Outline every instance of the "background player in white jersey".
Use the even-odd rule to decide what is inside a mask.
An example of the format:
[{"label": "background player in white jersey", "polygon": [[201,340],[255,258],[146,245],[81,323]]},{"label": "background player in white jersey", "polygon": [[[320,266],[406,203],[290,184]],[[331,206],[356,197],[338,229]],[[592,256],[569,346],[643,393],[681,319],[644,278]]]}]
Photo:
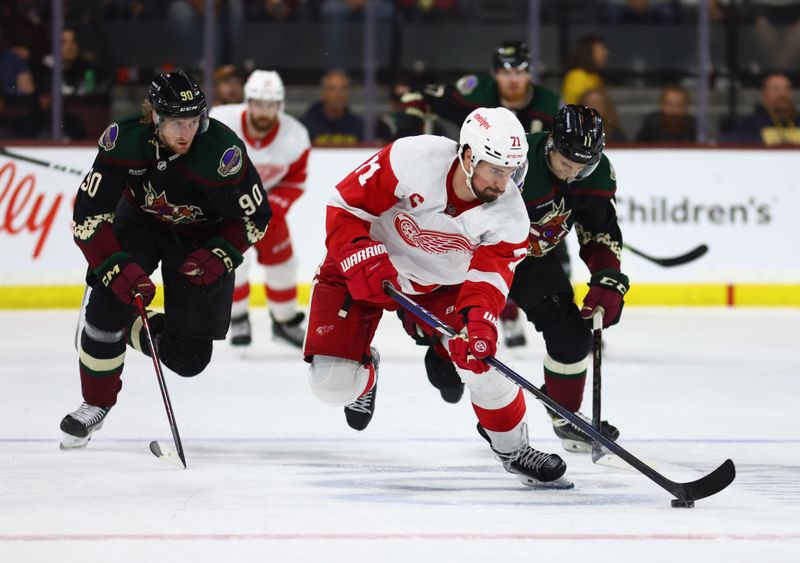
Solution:
[{"label": "background player in white jersey", "polygon": [[[310,144],[306,128],[296,119],[283,112],[285,89],[279,74],[273,71],[255,70],[244,85],[245,103],[217,106],[211,110],[211,116],[227,125],[245,141],[249,158],[254,164],[262,180],[273,214],[267,235],[254,247],[258,263],[264,267],[265,288],[272,321],[273,336],[300,348],[304,337],[304,314],[297,309],[297,262],[294,256],[286,215],[291,205],[304,193]],[[231,320],[231,341],[233,345],[244,346],[251,344],[251,329],[248,312],[250,291],[249,268],[252,253],[248,253],[243,264],[236,271],[236,282]]]},{"label": "background player in white jersey", "polygon": [[338,183],[327,208],[326,245],[328,253],[315,279],[304,355],[311,364],[309,379],[313,393],[325,403],[343,406],[347,423],[356,430],[364,430],[373,418],[377,387],[379,355],[370,345],[384,310],[397,309],[382,285],[387,280],[460,332],[460,336],[437,343],[439,352],[453,359],[459,376],[469,389],[480,432],[506,468],[528,486],[572,487],[562,476],[567,468],[561,457],[536,450],[528,444],[524,397],[520,389],[483,361],[497,350],[497,318],[504,305],[515,267],[525,257],[529,224],[523,200],[515,182],[525,176],[527,146],[524,130],[514,115],[505,108],[479,108],[470,113],[461,128],[460,144],[446,138],[424,135],[401,139],[380,151]]}]

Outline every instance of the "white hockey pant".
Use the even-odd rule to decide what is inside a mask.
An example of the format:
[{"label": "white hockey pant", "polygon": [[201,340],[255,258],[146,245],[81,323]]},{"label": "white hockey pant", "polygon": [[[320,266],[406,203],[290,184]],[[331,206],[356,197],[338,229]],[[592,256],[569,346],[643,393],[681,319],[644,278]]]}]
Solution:
[{"label": "white hockey pant", "polygon": [[315,355],[309,369],[309,383],[314,394],[322,401],[328,404],[339,406],[345,406],[355,401],[365,390],[370,378],[370,370],[359,362],[347,359],[323,355]]}]

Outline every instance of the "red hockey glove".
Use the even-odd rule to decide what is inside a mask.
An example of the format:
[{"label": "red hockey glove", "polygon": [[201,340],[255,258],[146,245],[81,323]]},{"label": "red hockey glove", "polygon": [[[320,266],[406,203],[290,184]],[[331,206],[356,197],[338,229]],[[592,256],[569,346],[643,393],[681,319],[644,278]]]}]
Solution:
[{"label": "red hockey glove", "polygon": [[286,214],[294,202],[304,193],[302,189],[290,187],[277,187],[272,189],[267,193],[267,197],[272,213],[273,219],[280,218],[284,218]]},{"label": "red hockey glove", "polygon": [[139,265],[132,261],[131,256],[126,253],[120,252],[114,254],[105,261],[94,271],[103,284],[111,290],[119,301],[128,306],[136,306],[134,295],[137,293],[141,294],[145,307],[151,302],[155,294],[156,288],[152,281]]},{"label": "red hockey glove", "polygon": [[614,325],[619,321],[624,303],[624,296],[629,288],[629,278],[624,274],[615,270],[606,269],[594,273],[589,282],[589,290],[584,300],[580,315],[586,319],[591,319],[594,313],[598,308],[602,308],[604,312],[603,319],[604,328]]},{"label": "red hockey glove", "polygon": [[489,356],[494,356],[496,352],[498,334],[496,317],[488,311],[474,306],[466,313],[466,326],[458,336],[450,339],[448,346],[451,358],[458,367],[469,370],[475,373],[483,373],[489,370],[489,365],[483,360]]},{"label": "red hockey glove", "polygon": [[393,304],[393,300],[384,293],[383,282],[388,279],[395,287],[399,287],[397,271],[390,261],[388,254],[384,245],[371,239],[362,239],[356,242],[350,243],[344,246],[339,256],[339,265],[346,280],[347,289],[354,300],[362,300],[385,306]]},{"label": "red hockey glove", "polygon": [[243,257],[230,243],[219,237],[215,237],[210,240],[205,248],[201,248],[191,253],[180,267],[179,271],[186,276],[189,282],[195,285],[209,286],[225,275],[234,271],[237,266],[243,261]]}]

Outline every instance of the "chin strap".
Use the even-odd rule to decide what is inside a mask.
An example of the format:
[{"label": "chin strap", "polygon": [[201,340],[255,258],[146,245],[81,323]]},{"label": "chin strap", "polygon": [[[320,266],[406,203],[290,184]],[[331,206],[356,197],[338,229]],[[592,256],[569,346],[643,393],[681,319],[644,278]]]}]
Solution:
[{"label": "chin strap", "polygon": [[474,173],[474,166],[472,170],[468,172],[464,164],[463,152],[458,155],[459,163],[466,176],[466,184],[471,194],[476,198],[479,198],[473,187],[471,179]]}]

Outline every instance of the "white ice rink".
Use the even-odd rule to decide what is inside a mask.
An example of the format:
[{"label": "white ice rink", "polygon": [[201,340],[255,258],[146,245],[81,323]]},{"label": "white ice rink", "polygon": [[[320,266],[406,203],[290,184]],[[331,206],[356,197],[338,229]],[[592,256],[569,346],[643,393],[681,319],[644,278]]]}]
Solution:
[{"label": "white ice rink", "polygon": [[[608,331],[603,370],[604,413],[621,431],[620,444],[673,480],[692,481],[731,457],[739,473],[730,488],[687,509],[671,509],[669,494],[638,473],[593,465],[588,457],[561,452],[543,408],[529,396],[529,421],[533,445],[564,456],[576,488],[566,491],[527,490],[503,470],[477,432],[468,400],[449,406],[427,382],[422,361],[423,351],[403,335],[395,318],[386,315],[376,340],[382,355],[376,415],[367,431],[358,434],[347,427],[341,410],[317,402],[306,385],[306,366],[294,350],[269,341],[267,313],[256,312],[254,350],[244,359],[226,343],[218,343],[209,369],[192,380],[165,372],[190,469],[183,471],[152,456],[147,447],[151,439],[170,441],[169,428],[150,360],[129,350],[119,402],[85,451],[59,452],[59,420],[81,403],[76,354],[73,348],[74,312],[1,312],[0,319],[0,563],[332,561],[415,562],[469,561],[526,562],[800,562],[800,310],[646,309],[627,308],[622,324]],[[497,355],[534,383],[541,384],[542,341],[531,330],[528,347],[514,358],[504,349]],[[589,385],[583,411],[592,410]]]}]

